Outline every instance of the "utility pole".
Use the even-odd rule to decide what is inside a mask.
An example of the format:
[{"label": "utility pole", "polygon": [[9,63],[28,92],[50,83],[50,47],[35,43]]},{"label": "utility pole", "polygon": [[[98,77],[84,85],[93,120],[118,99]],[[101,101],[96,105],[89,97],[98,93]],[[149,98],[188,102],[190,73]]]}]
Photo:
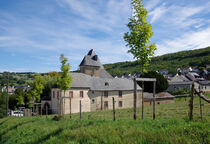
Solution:
[{"label": "utility pole", "polygon": [[7,92],[6,105],[6,116],[8,116],[9,102],[9,73],[8,71],[8,75],[7,88]]}]

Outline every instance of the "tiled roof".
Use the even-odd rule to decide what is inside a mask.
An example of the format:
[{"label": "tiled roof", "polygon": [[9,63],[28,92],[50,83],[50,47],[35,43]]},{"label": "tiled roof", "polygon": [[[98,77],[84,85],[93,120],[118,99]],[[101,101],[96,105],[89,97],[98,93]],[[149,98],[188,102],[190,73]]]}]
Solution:
[{"label": "tiled roof", "polygon": [[[132,90],[134,89],[133,85],[134,85],[132,80],[120,78],[106,78],[94,77],[81,73],[71,73],[70,75],[72,76],[73,80],[71,84],[71,87],[74,88],[88,88],[92,90],[101,91],[103,91],[108,90],[106,91],[115,90]],[[142,90],[141,89],[138,85],[137,88],[138,90]]]}]

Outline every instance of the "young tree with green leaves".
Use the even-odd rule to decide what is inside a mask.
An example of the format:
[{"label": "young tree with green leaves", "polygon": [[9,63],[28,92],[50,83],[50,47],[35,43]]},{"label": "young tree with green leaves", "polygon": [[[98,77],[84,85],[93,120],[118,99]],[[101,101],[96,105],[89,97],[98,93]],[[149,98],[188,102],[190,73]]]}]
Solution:
[{"label": "young tree with green leaves", "polygon": [[148,65],[151,58],[154,54],[155,49],[156,51],[156,46],[153,42],[152,44],[149,39],[153,36],[152,28],[151,24],[148,23],[146,18],[148,13],[146,9],[144,8],[143,7],[143,0],[134,0],[132,1],[133,11],[133,17],[129,19],[130,21],[127,25],[129,29],[129,32],[126,32],[124,35],[124,39],[127,43],[126,46],[129,46],[130,49],[127,51],[130,53],[141,63],[141,70],[142,74],[143,74],[145,70],[145,66],[147,66]]},{"label": "young tree with green leaves", "polygon": [[[59,78],[58,76],[58,86],[61,90],[62,91],[63,89],[64,93],[64,98],[65,96],[65,94],[66,90],[67,90],[71,87],[72,77],[70,75],[70,67],[71,67],[69,63],[67,63],[68,59],[63,55],[65,54],[61,54],[60,56],[61,68],[61,74]],[[65,106],[65,98],[64,99],[64,108]],[[60,108],[60,115],[62,111]],[[60,105],[62,103],[61,101]],[[62,112],[65,113],[65,112],[66,111]],[[64,109],[65,111],[65,108]]]},{"label": "young tree with green leaves", "polygon": [[24,97],[25,93],[24,94],[23,88],[20,87],[15,90],[15,95],[17,103],[16,104],[17,106],[21,106],[25,105],[24,101]]},{"label": "young tree with green leaves", "polygon": [[[144,7],[143,2],[143,0],[132,0],[133,12],[133,17],[129,19],[130,21],[127,25],[130,31],[124,34],[124,40],[127,42],[126,46],[129,46],[130,49],[127,51],[130,53],[140,62],[141,66],[141,75],[144,75],[145,67],[146,66],[148,65],[151,58],[154,54],[155,49],[156,51],[156,46],[153,42],[152,44],[149,39],[153,36],[152,27],[147,21],[147,11]],[[142,88],[142,120],[143,118],[144,104],[143,95],[144,87],[144,83],[143,81]],[[136,116],[134,113],[134,118],[135,120]]]},{"label": "young tree with green leaves", "polygon": [[42,94],[44,87],[44,83],[43,78],[39,75],[37,75],[34,80],[33,83],[33,85],[31,91],[32,96],[34,101],[39,102],[40,102],[41,98],[40,100],[40,95]]}]

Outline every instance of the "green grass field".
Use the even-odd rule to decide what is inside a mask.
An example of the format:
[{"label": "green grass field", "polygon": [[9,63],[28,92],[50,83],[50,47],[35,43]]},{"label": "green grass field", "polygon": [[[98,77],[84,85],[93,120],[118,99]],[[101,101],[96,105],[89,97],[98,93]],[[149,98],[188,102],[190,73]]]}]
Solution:
[{"label": "green grass field", "polygon": [[10,144],[19,143],[33,144],[44,143],[53,143],[57,144],[72,143],[111,143],[115,144],[120,143],[128,144],[126,143],[159,144],[168,144],[172,143],[179,144],[210,144],[210,104],[203,102],[203,119],[201,120],[199,113],[200,112],[199,105],[199,98],[194,98],[194,117],[193,121],[189,121],[188,116],[189,106],[188,108],[189,98],[185,99],[185,98],[176,99],[173,104],[156,105],[156,120],[152,120],[152,106],[145,106],[145,115],[144,120],[140,119],[141,108],[138,108],[138,118],[135,122],[132,118],[133,113],[132,109],[122,109],[116,111],[116,121],[112,121],[112,111],[100,111],[96,112],[82,113],[82,120],[79,119],[79,114],[73,114],[71,121],[68,115],[58,121],[52,120],[53,115],[46,118],[46,116],[30,117],[11,117],[0,119],[0,143],[12,143]]}]

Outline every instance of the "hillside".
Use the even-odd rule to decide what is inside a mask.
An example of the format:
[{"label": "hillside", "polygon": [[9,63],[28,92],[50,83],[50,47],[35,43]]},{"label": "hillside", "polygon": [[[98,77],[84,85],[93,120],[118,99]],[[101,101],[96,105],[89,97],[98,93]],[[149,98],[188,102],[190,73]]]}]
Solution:
[{"label": "hillside", "polygon": [[0,119],[0,143],[17,143],[28,144],[47,143],[52,144],[75,143],[92,143],[97,144],[104,143],[123,143],[127,144],[132,143],[153,144],[163,144],[167,143],[176,144],[190,143],[195,144],[200,143],[205,144],[209,144],[210,140],[209,132],[210,128],[210,117],[209,113],[210,109],[210,105],[204,102],[203,111],[203,120],[200,120],[199,115],[199,107],[198,105],[199,101],[198,97],[195,97],[194,102],[194,121],[189,121],[187,116],[189,108],[188,109],[189,99],[186,100],[183,98],[175,100],[175,103],[160,105],[156,105],[156,120],[152,120],[152,106],[145,106],[145,113],[144,120],[140,119],[141,108],[137,108],[137,121],[132,120],[133,109],[122,109],[116,111],[116,121],[112,121],[112,111],[103,111],[82,113],[82,120],[79,119],[79,114],[72,114],[72,120],[69,119],[69,115],[67,115],[62,119],[58,121],[51,120],[53,116],[44,117],[46,116],[30,117],[12,117]]},{"label": "hillside", "polygon": [[[153,57],[151,61],[149,67],[148,65],[147,70],[154,70],[154,71],[162,69],[168,69],[169,71],[169,73],[176,73],[176,68],[182,68],[191,66],[192,67],[199,67],[208,64],[210,64],[210,47],[207,47],[207,48],[192,50],[187,51],[183,51],[175,53],[166,54],[161,56]],[[112,75],[114,76],[117,75],[122,75],[128,73],[133,73],[140,72],[140,63],[136,61],[125,61],[127,62],[122,62],[110,64],[105,64],[104,66],[107,71]]]}]

